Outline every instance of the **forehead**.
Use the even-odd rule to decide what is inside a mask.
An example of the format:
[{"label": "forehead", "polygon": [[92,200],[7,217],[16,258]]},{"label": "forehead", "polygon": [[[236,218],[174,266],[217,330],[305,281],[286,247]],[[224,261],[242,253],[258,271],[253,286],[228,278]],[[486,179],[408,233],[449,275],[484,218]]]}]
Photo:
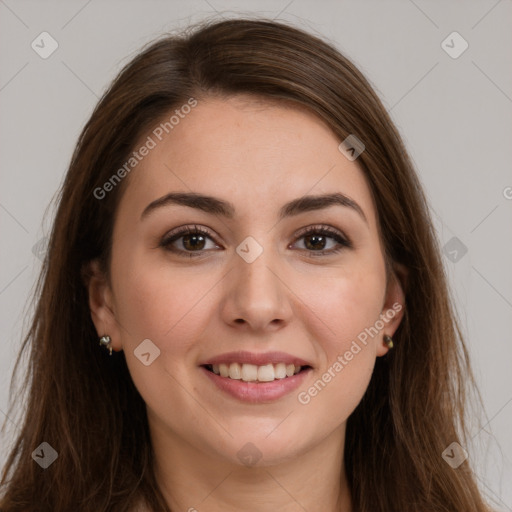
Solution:
[{"label": "forehead", "polygon": [[[303,195],[341,192],[356,200],[364,210],[370,222],[374,216],[372,198],[363,173],[356,162],[348,160],[338,149],[340,140],[324,122],[306,108],[291,106],[288,102],[264,101],[247,96],[197,100],[197,105],[187,113],[173,119],[174,123],[167,125],[167,131],[151,131],[142,138],[144,142],[149,135],[154,141],[154,146],[129,176],[129,183],[123,200],[141,212],[148,203],[171,191],[190,191],[217,196],[233,203],[241,216],[260,211],[263,203],[277,206]],[[168,122],[174,111],[163,116],[162,123]],[[161,140],[154,134],[162,132]]]}]

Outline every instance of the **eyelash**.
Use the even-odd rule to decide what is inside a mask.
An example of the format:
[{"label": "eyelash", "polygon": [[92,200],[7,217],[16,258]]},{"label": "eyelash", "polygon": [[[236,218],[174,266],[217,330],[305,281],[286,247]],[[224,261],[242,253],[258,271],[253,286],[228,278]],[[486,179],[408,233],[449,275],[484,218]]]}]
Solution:
[{"label": "eyelash", "polygon": [[[297,241],[306,236],[314,234],[328,237],[333,239],[339,244],[337,248],[326,250],[320,250],[316,251],[307,249],[300,249],[303,251],[309,252],[311,257],[315,257],[335,254],[345,249],[353,247],[349,239],[336,230],[327,225],[316,225],[301,230],[296,239]],[[204,252],[209,250],[185,251],[173,247],[172,243],[186,235],[201,234],[211,239],[216,243],[209,231],[199,226],[194,225],[193,227],[189,226],[180,229],[179,231],[170,233],[163,238],[159,244],[159,246],[182,257],[188,257],[192,258],[202,256]]]}]

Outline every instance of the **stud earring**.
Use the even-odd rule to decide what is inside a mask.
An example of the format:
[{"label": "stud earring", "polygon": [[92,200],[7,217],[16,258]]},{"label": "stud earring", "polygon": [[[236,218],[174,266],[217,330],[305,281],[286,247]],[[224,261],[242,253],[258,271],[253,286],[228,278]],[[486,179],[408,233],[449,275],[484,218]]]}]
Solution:
[{"label": "stud earring", "polygon": [[388,348],[388,349],[392,349],[394,345],[392,338],[388,335],[384,335],[384,342]]},{"label": "stud earring", "polygon": [[111,336],[106,335],[104,336],[102,336],[99,340],[99,344],[109,350],[110,354],[111,357],[112,353],[112,341],[110,337]]}]

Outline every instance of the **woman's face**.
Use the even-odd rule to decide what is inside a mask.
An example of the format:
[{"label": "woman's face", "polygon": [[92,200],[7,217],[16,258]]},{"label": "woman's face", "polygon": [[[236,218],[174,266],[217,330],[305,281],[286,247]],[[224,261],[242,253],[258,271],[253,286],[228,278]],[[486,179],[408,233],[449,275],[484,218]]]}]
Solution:
[{"label": "woman's face", "polygon": [[[115,351],[123,349],[132,378],[147,406],[150,426],[207,454],[241,464],[252,458],[270,464],[304,453],[332,434],[343,437],[346,420],[359,403],[369,383],[376,357],[386,353],[382,335],[394,333],[402,316],[395,303],[404,304],[401,288],[393,278],[386,287],[385,265],[370,191],[356,161],[350,161],[338,148],[340,141],[318,118],[302,110],[262,103],[243,97],[202,100],[163,137],[159,131],[147,134],[156,144],[132,171],[118,208],[114,227],[110,285],[97,276],[90,284],[92,317],[100,334],[110,334]],[[300,373],[283,378],[288,365],[289,374],[301,365]],[[237,377],[240,371],[244,380],[216,374],[211,369]],[[181,194],[177,203],[167,194]],[[207,198],[192,200],[191,194]]]}]

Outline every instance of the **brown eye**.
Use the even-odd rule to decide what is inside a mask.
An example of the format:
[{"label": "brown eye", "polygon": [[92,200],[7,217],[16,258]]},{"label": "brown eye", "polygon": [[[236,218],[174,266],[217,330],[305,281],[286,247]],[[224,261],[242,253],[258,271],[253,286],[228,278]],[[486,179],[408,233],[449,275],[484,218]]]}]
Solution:
[{"label": "brown eye", "polygon": [[214,242],[209,232],[197,226],[183,228],[178,231],[172,232],[164,237],[158,246],[175,253],[179,255],[187,256],[191,257],[200,256],[203,251],[210,250],[212,247],[207,247],[208,240],[209,241],[213,242],[213,248],[219,248]]},{"label": "brown eye", "polygon": [[325,249],[326,241],[327,237],[323,235],[314,234],[312,235],[308,235],[304,237],[305,241],[305,245],[308,250],[314,250],[321,249],[321,250]]},{"label": "brown eye", "polygon": [[188,234],[181,237],[182,239],[182,243],[183,247],[187,250],[200,250],[204,249],[205,241],[205,236],[201,234]]},{"label": "brown eye", "polygon": [[[201,256],[207,251],[220,248],[214,241],[212,235],[206,230],[197,226],[192,227],[186,227],[170,233],[165,236],[160,243],[159,246],[180,256],[196,257]],[[334,254],[346,248],[352,248],[351,242],[343,235],[338,231],[328,226],[316,226],[305,229],[296,241],[303,240],[304,247],[299,249],[308,253],[313,257]],[[214,247],[207,247],[209,241]]]},{"label": "brown eye", "polygon": [[[318,256],[334,254],[346,248],[352,248],[352,245],[348,238],[343,235],[339,232],[328,226],[314,226],[316,227],[311,227],[302,232],[297,240],[304,240],[304,250],[308,252],[313,256]],[[327,244],[331,247],[326,248]]]}]

